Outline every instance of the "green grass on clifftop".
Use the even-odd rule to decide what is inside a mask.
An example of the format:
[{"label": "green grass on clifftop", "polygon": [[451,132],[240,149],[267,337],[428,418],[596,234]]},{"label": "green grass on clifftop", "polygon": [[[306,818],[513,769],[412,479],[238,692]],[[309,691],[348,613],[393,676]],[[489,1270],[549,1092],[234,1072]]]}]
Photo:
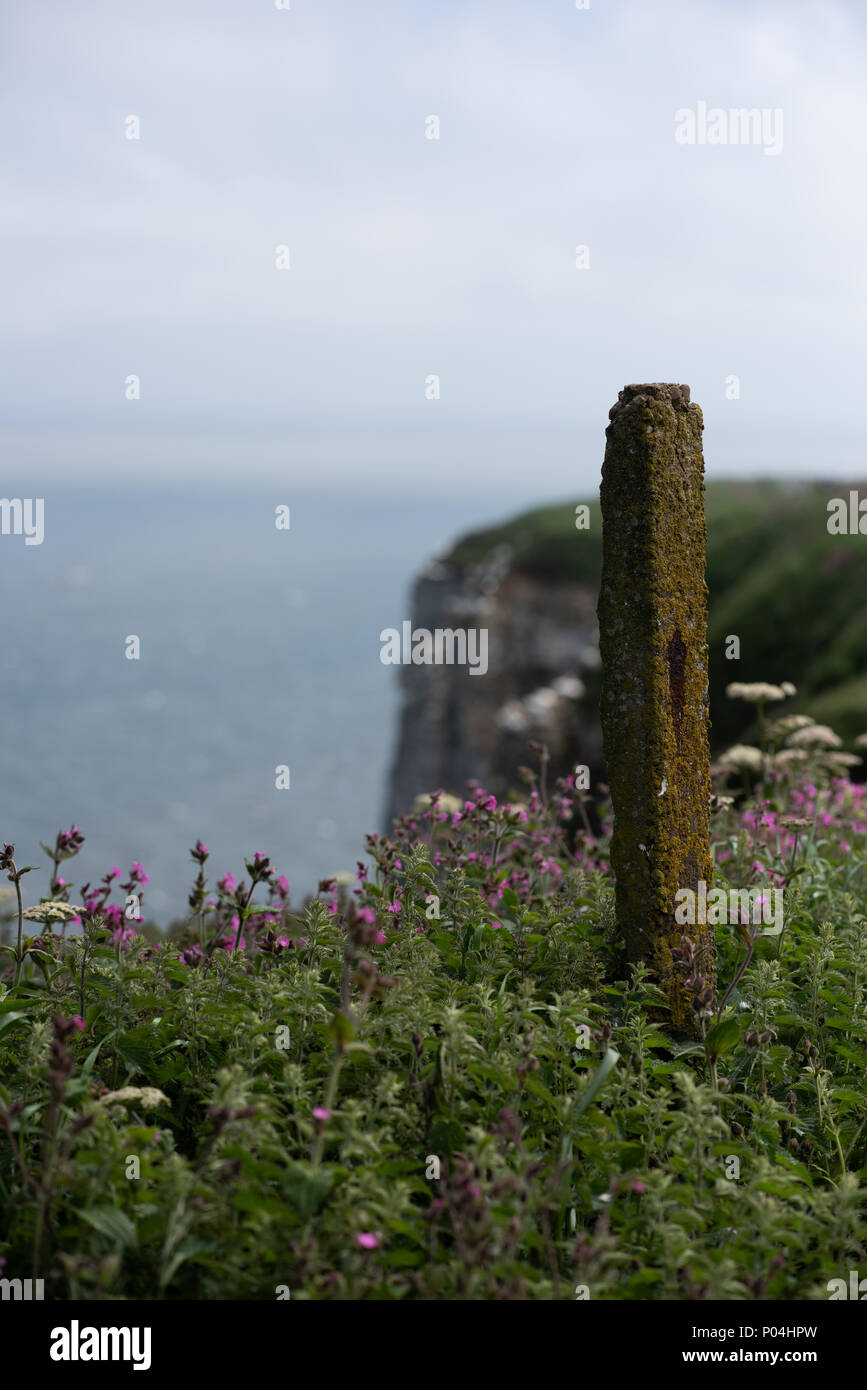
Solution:
[{"label": "green grass on clifftop", "polygon": [[[713,741],[717,748],[743,733],[744,709],[724,700],[724,688],[729,681],[790,680],[798,687],[798,699],[787,705],[787,712],[802,710],[831,723],[845,740],[853,738],[867,726],[867,537],[829,535],[827,505],[832,496],[847,496],[852,483],[808,483],[785,485],[767,481],[748,483],[721,481],[707,484],[709,630]],[[447,558],[461,569],[476,563],[504,543],[513,549],[513,567],[545,584],[582,583],[598,588],[602,550],[601,508],[597,499],[589,502],[590,530],[575,529],[575,502],[539,508],[499,526],[461,538]],[[726,638],[733,633],[741,638],[741,660],[725,658]]]}]

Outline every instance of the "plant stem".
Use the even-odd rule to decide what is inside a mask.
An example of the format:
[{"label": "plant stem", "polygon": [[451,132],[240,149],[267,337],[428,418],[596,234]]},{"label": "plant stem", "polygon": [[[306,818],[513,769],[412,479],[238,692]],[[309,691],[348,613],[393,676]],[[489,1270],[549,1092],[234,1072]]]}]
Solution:
[{"label": "plant stem", "polygon": [[749,940],[747,952],[741,965],[735,974],[726,991],[718,1008],[715,1022],[719,1022],[726,1004],[733,990],[743,975],[752,957],[755,945],[755,938],[750,938]]},{"label": "plant stem", "polygon": [[20,877],[15,869],[13,864],[10,876],[14,881],[17,896],[18,918],[18,927],[17,946],[16,967],[13,987],[18,985],[23,961],[22,943],[23,939],[23,905],[20,887]]}]

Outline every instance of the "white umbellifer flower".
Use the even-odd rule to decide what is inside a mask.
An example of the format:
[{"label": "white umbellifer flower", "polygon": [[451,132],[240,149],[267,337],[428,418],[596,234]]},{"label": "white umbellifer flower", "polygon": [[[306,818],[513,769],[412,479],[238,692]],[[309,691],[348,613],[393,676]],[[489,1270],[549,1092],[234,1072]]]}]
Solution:
[{"label": "white umbellifer flower", "polygon": [[781,700],[785,698],[786,691],[779,686],[761,682],[757,683],[745,683],[733,682],[726,687],[726,694],[731,698],[738,698],[755,703],[773,700]]},{"label": "white umbellifer flower", "polygon": [[585,685],[577,676],[564,675],[559,677],[552,682],[552,688],[560,697],[571,699],[579,699],[585,694]]},{"label": "white umbellifer flower", "polygon": [[781,688],[786,696],[789,697],[794,696],[797,692],[796,687],[791,682],[785,681],[781,683]]},{"label": "white umbellifer flower", "polygon": [[[463,802],[460,798],[451,794],[443,793],[437,803],[437,810],[451,814],[462,810]],[[413,813],[417,815],[430,810],[432,805],[432,794],[424,793],[416,797],[413,804]]]},{"label": "white umbellifer flower", "polygon": [[804,749],[792,748],[788,748],[780,751],[774,755],[773,761],[775,765],[785,766],[792,763],[805,761],[808,755]]},{"label": "white umbellifer flower", "polygon": [[742,745],[735,745],[724,754],[720,760],[723,765],[746,770],[761,770],[763,763],[762,753],[758,748]]},{"label": "white umbellifer flower", "polygon": [[857,747],[867,747],[867,733],[863,733],[854,739],[854,745]]},{"label": "white umbellifer flower", "polygon": [[496,722],[500,727],[512,732],[522,732],[529,727],[530,720],[521,700],[513,699],[508,701],[497,711]]},{"label": "white umbellifer flower", "polygon": [[525,697],[524,704],[528,713],[533,720],[540,724],[546,724],[558,702],[558,696],[554,690],[548,687],[541,687]]},{"label": "white umbellifer flower", "polygon": [[768,737],[772,739],[782,738],[798,729],[812,725],[815,721],[809,716],[802,714],[792,714],[775,719],[768,727]]},{"label": "white umbellifer flower", "polygon": [[833,748],[842,747],[842,741],[838,735],[826,725],[811,724],[792,733],[787,741],[790,746],[819,746]]},{"label": "white umbellifer flower", "polygon": [[107,1105],[116,1103],[123,1104],[137,1102],[146,1110],[156,1109],[161,1104],[169,1104],[168,1097],[160,1090],[154,1087],[142,1087],[126,1086],[116,1091],[112,1091],[99,1098],[98,1104]]},{"label": "white umbellifer flower", "polygon": [[846,752],[833,750],[822,755],[826,765],[833,767],[852,767],[860,765],[863,761],[859,756]]},{"label": "white umbellifer flower", "polygon": [[74,905],[61,900],[53,900],[44,902],[27,908],[23,913],[23,919],[36,921],[44,924],[69,921],[83,911],[83,907]]}]

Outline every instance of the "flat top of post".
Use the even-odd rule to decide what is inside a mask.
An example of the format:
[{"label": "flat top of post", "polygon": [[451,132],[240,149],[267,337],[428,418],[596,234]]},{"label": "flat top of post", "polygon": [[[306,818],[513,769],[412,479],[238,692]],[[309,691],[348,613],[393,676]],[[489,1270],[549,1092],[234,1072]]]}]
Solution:
[{"label": "flat top of post", "polygon": [[648,399],[667,400],[676,408],[687,409],[690,404],[690,388],[687,384],[663,383],[647,383],[626,385],[619,393],[618,400],[609,412],[609,418],[613,419],[616,414],[627,406]]}]

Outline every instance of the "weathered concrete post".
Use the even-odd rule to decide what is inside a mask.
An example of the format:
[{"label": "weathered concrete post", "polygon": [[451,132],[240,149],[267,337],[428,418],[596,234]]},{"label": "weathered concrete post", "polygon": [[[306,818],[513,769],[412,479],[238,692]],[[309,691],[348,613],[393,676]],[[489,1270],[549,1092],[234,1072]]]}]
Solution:
[{"label": "weathered concrete post", "polygon": [[701,904],[700,879],[711,889],[713,880],[709,841],[709,753],[706,552],[701,410],[691,402],[688,386],[659,383],[624,387],[611,411],[602,475],[603,563],[598,611],[603,672],[601,711],[604,752],[615,814],[611,861],[616,880],[616,910],[629,961],[646,960],[668,997],[673,1026],[694,1035],[698,1031],[683,973],[674,969],[671,951],[685,932],[696,944],[705,977],[713,982],[713,926],[676,924],[674,916],[676,890],[689,887]]}]

